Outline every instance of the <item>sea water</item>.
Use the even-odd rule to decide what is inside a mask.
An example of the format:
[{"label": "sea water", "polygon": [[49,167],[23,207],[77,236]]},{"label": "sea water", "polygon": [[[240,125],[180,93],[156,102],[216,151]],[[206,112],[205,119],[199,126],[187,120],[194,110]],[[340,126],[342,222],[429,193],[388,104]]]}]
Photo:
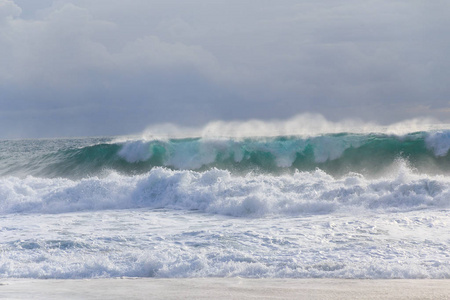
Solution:
[{"label": "sea water", "polygon": [[257,278],[450,278],[450,131],[434,130],[395,135],[376,133],[344,133],[303,136],[153,138],[98,138],[0,141],[0,278],[88,278],[130,276],[135,277],[226,277],[235,276]]}]

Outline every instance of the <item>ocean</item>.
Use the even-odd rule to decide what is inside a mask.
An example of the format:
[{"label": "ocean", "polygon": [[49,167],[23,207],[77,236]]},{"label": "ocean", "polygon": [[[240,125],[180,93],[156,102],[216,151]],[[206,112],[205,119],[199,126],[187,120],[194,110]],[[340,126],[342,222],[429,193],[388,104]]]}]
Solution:
[{"label": "ocean", "polygon": [[450,278],[450,130],[431,130],[397,134],[375,133],[341,133],[292,136],[151,138],[90,138],[7,140],[0,141],[0,278],[55,278],[59,279],[129,277],[183,278],[191,277],[306,278]]}]

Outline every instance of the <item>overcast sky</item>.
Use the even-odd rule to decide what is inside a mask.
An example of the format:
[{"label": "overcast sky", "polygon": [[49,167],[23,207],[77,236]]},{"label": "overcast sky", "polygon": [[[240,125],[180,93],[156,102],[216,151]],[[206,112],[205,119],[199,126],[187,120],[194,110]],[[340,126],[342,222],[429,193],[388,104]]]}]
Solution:
[{"label": "overcast sky", "polygon": [[288,119],[303,113],[318,113],[328,120],[356,119],[384,124],[425,116],[448,122],[450,118],[450,1],[380,0],[376,1],[346,0],[282,0],[278,1],[254,0],[184,0],[94,0],[0,0],[0,138],[117,135],[137,133],[154,124],[173,123],[182,126],[200,126],[214,120],[230,121]]}]

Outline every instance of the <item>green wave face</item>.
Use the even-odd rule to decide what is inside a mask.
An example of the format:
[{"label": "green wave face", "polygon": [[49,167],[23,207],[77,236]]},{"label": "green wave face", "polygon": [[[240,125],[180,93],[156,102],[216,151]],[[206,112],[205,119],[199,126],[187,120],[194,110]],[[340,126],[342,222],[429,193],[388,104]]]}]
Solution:
[{"label": "green wave face", "polygon": [[380,174],[398,160],[407,161],[410,167],[418,171],[432,174],[447,173],[450,169],[450,157],[448,153],[450,146],[450,132],[421,132],[400,136],[377,134],[338,134],[317,136],[308,138],[294,137],[265,137],[241,139],[209,139],[195,138],[145,141],[140,140],[117,143],[107,139],[93,139],[83,142],[75,140],[60,142],[65,148],[60,148],[56,140],[53,145],[46,142],[39,146],[38,142],[24,150],[23,145],[0,144],[4,151],[0,159],[7,163],[0,171],[2,176],[22,174],[45,177],[60,177],[75,178],[100,175],[104,172],[112,170],[120,173],[133,175],[145,173],[156,167],[164,167],[172,169],[204,171],[213,168],[225,169],[238,173],[258,172],[265,173],[277,173],[314,170],[318,168],[332,175],[341,175],[353,172],[371,175]]}]

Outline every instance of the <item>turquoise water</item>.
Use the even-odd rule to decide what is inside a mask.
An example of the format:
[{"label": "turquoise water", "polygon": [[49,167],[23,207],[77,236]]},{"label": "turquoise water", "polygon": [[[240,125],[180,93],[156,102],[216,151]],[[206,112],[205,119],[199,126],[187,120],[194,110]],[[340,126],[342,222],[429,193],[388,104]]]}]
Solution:
[{"label": "turquoise water", "polygon": [[156,167],[164,167],[174,170],[189,170],[204,171],[215,168],[241,174],[251,172],[275,174],[296,171],[312,171],[318,168],[332,175],[343,175],[349,172],[356,172],[368,175],[378,175],[400,158],[407,161],[410,167],[422,172],[433,174],[446,173],[450,170],[450,159],[448,155],[449,141],[448,132],[419,132],[400,136],[377,134],[337,134],[316,136],[307,138],[295,137],[260,137],[241,139],[226,138],[216,139],[193,138],[158,140],[132,140],[125,142],[115,142],[113,138],[7,141],[1,141],[0,146],[2,150],[0,175],[55,177],[78,178],[101,175],[106,171],[115,171],[121,174],[135,175],[145,173]]}]

